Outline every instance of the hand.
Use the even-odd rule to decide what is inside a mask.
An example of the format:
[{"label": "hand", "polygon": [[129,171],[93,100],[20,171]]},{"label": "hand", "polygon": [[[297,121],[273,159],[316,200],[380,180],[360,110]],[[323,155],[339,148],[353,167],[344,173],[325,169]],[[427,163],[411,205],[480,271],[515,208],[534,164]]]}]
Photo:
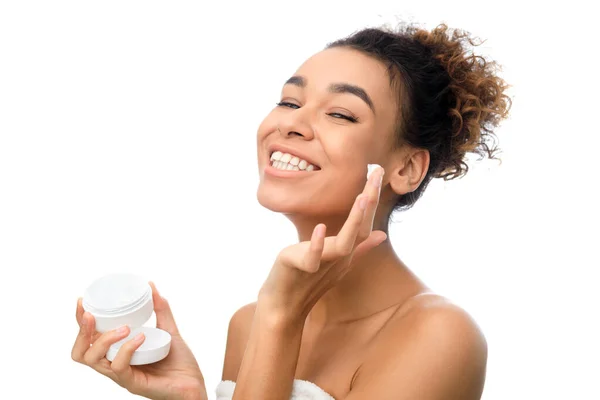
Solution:
[{"label": "hand", "polygon": [[291,245],[280,252],[270,272],[259,293],[258,303],[278,320],[283,319],[287,322],[291,317],[295,322],[303,322],[314,305],[323,295],[348,273],[352,258],[365,253],[385,241],[388,236],[382,231],[372,231],[374,217],[379,201],[382,179],[384,172],[383,168],[377,168],[371,175],[362,193],[357,197],[346,221],[337,236],[325,237],[326,228],[325,224],[318,224],[314,229],[310,240]]},{"label": "hand", "polygon": [[114,330],[101,334],[95,330],[95,320],[92,314],[83,311],[82,298],[78,298],[76,316],[80,329],[72,350],[72,357],[74,361],[87,365],[102,374],[108,377],[132,393],[153,399],[208,400],[203,376],[196,360],[192,353],[180,335],[168,302],[160,296],[154,284],[150,282],[157,322],[157,327],[170,333],[172,338],[170,352],[166,358],[156,363],[138,366],[130,366],[130,361],[134,352],[144,341],[143,335],[139,341],[133,339],[123,344],[112,363],[107,360],[105,356],[111,345],[128,336],[130,332],[128,326],[121,332]]}]

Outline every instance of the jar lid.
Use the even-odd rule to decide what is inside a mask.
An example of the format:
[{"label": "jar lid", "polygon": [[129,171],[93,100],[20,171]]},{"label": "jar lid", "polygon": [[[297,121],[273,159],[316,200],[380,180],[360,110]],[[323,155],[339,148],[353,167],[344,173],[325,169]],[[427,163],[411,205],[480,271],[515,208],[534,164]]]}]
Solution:
[{"label": "jar lid", "polygon": [[135,308],[152,296],[152,289],[146,280],[139,276],[131,274],[110,274],[102,277],[93,282],[86,290],[83,297],[84,308],[103,314],[108,314],[122,312]]},{"label": "jar lid", "polygon": [[111,345],[105,357],[110,361],[113,361],[122,345],[134,338],[138,333],[144,333],[145,339],[141,346],[135,351],[130,361],[130,365],[143,365],[157,362],[165,358],[169,353],[171,342],[171,335],[167,332],[158,328],[146,327],[140,327],[131,330],[130,334],[125,338]]}]

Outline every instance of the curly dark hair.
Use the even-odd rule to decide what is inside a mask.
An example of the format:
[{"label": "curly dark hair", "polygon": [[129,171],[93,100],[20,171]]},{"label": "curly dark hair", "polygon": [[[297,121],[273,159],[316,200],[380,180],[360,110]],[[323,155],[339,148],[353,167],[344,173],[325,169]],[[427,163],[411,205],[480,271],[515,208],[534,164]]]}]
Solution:
[{"label": "curly dark hair", "polygon": [[428,150],[430,154],[430,165],[425,177],[417,189],[400,197],[390,213],[408,209],[419,199],[432,178],[442,178],[448,180],[464,176],[469,169],[465,159],[466,153],[477,153],[482,160],[486,155],[491,159],[497,159],[497,139],[493,131],[508,114],[512,101],[504,92],[510,86],[495,74],[501,67],[495,62],[469,52],[467,45],[477,46],[470,33],[462,30],[450,30],[446,24],[441,24],[429,31],[410,24],[401,23],[396,29],[385,27],[363,29],[347,37],[328,44],[325,48],[344,47],[355,49],[386,64],[391,86],[398,94],[399,111],[394,146],[398,148],[404,144]]}]

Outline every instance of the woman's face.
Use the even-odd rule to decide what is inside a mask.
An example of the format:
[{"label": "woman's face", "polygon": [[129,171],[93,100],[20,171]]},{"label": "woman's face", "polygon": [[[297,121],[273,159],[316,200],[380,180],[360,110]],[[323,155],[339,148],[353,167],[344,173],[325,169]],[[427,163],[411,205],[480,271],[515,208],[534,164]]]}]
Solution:
[{"label": "woman's face", "polygon": [[[287,214],[319,216],[346,216],[356,197],[362,190],[366,181],[367,164],[376,163],[384,166],[390,152],[397,107],[385,66],[378,61],[355,50],[347,48],[331,48],[318,53],[307,60],[283,86],[279,104],[268,114],[259,127],[257,135],[257,146],[260,181],[257,193],[259,203],[270,210]],[[274,168],[271,158],[274,153],[277,159],[284,155]],[[286,168],[289,163],[297,167],[292,170],[281,170],[276,168]]]}]

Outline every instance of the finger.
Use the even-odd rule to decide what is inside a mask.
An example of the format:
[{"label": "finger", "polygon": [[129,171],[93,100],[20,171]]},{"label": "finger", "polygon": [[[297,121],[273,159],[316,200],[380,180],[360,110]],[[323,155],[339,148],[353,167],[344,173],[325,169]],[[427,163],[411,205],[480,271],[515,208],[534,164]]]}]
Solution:
[{"label": "finger", "polygon": [[370,235],[373,228],[373,222],[379,202],[381,189],[381,185],[385,171],[382,167],[379,167],[371,174],[365,187],[364,193],[368,196],[365,213],[365,216],[362,222],[358,235],[358,243],[359,243],[366,239]]},{"label": "finger", "polygon": [[134,372],[130,364],[134,352],[143,344],[145,337],[143,333],[138,333],[133,339],[128,341],[121,346],[111,364],[111,368],[122,386],[127,387],[130,391],[135,392]]},{"label": "finger", "polygon": [[[301,260],[310,250],[311,242],[305,241],[286,247],[278,256],[278,261],[288,266],[292,266],[300,270],[305,270],[302,265],[296,265],[299,263],[295,260]],[[387,239],[385,232],[377,230],[379,231],[373,231],[370,237],[355,248],[354,253],[355,257],[360,248],[360,254],[364,254],[365,252],[378,245]],[[320,262],[327,261],[334,261],[340,258],[338,252],[335,248],[335,236],[324,237],[323,244],[323,250],[320,258]]]},{"label": "finger", "polygon": [[90,349],[91,341],[91,337],[89,327],[89,313],[83,313],[80,319],[80,329],[72,349],[71,356],[73,360],[80,363],[84,363],[84,356],[86,352]]},{"label": "finger", "polygon": [[387,234],[385,232],[377,230],[379,231],[374,231],[363,241],[357,246],[354,252],[354,257],[359,257],[370,250],[384,242],[387,238]]},{"label": "finger", "polygon": [[156,313],[157,327],[168,332],[172,335],[179,335],[179,333],[174,317],[169,304],[167,300],[159,294],[158,290],[153,282],[148,282],[152,288],[153,301],[155,314]]},{"label": "finger", "polygon": [[337,253],[337,257],[349,255],[355,247],[355,242],[364,217],[365,210],[362,206],[364,205],[365,194],[360,194],[355,201],[351,210],[348,218],[335,238],[334,252]]},{"label": "finger", "polygon": [[76,317],[77,322],[80,327],[81,327],[82,322],[82,318],[85,311],[83,308],[82,303],[82,299],[80,296],[77,300]]},{"label": "finger", "polygon": [[318,271],[321,263],[321,257],[323,252],[326,230],[326,226],[323,224],[318,224],[313,231],[312,238],[311,236],[310,246],[304,258],[304,270],[311,273]]},{"label": "finger", "polygon": [[85,363],[98,371],[97,365],[106,355],[111,345],[126,337],[130,331],[129,327],[125,325],[121,327],[104,333],[95,341],[93,343],[89,350],[85,353],[83,358]]},{"label": "finger", "polygon": [[97,331],[96,332],[95,324],[95,320],[94,316],[90,313],[85,311],[84,316],[86,316],[81,318],[85,318],[86,324],[86,328],[90,338],[90,343],[93,344],[97,339],[99,337],[103,334]]},{"label": "finger", "polygon": [[77,302],[76,318],[79,326],[81,327],[84,319],[84,315],[86,315],[85,320],[86,318],[86,330],[89,336],[90,343],[93,343],[101,334],[95,330],[95,320],[92,314],[88,312],[86,312],[82,305],[82,298],[80,297]]}]

